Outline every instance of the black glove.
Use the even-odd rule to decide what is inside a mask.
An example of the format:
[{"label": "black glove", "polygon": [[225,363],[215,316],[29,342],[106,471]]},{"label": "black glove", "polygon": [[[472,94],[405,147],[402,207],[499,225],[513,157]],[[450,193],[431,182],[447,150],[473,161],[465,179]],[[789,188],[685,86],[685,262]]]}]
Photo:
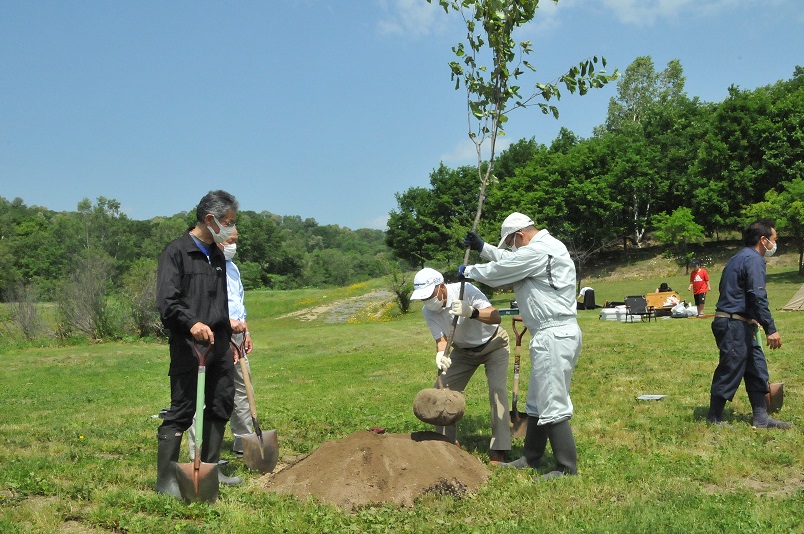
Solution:
[{"label": "black glove", "polygon": [[478,252],[482,252],[485,242],[475,233],[471,231],[467,233],[467,234],[464,240],[464,247],[469,248]]},{"label": "black glove", "polygon": [[459,266],[457,273],[457,277],[459,281],[462,281],[467,279],[464,275],[464,271],[466,267],[467,266],[463,264]]}]

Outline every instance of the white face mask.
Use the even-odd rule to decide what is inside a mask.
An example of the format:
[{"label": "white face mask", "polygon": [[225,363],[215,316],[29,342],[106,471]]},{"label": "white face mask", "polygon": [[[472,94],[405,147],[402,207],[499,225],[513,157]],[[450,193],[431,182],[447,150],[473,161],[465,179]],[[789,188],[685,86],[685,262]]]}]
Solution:
[{"label": "white face mask", "polygon": [[438,297],[438,289],[435,295],[429,299],[425,300],[423,304],[425,308],[426,308],[434,312],[438,312],[444,309],[444,304]]},{"label": "white face mask", "polygon": [[512,244],[508,246],[508,248],[510,251],[515,252],[519,249],[518,248],[516,244],[516,235],[514,235],[514,237],[511,243]]},{"label": "white face mask", "polygon": [[236,243],[227,244],[223,245],[223,252],[224,256],[227,261],[231,261],[234,256],[236,252],[237,247]]},{"label": "white face mask", "polygon": [[[777,249],[777,243],[772,243],[772,248],[768,249],[763,243],[763,247],[764,246],[766,251],[765,255],[766,257],[770,257],[774,255]],[[765,238],[768,242],[770,240],[766,238]]]},{"label": "white face mask", "polygon": [[220,230],[219,232],[215,232],[215,231],[212,227],[208,225],[207,227],[211,233],[215,242],[219,244],[224,242],[228,240],[234,230],[235,227],[233,226],[228,227],[221,224],[213,214],[213,220],[218,226]]}]

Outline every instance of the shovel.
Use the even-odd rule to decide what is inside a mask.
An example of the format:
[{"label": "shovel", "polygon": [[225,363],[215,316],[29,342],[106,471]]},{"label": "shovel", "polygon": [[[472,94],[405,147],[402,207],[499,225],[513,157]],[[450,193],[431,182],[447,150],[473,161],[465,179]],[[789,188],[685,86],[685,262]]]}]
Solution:
[{"label": "shovel", "polygon": [[[464,415],[466,404],[464,395],[460,392],[451,390],[443,385],[440,369],[438,369],[437,387],[421,390],[414,399],[413,407],[414,415],[421,421],[438,426],[448,426],[454,424]],[[482,210],[488,178],[488,172],[486,177],[481,179],[477,208],[472,227],[472,232],[476,232]],[[459,316],[455,315],[452,320],[450,332],[447,339],[444,356],[449,357]],[[463,301],[465,289],[465,279],[460,279],[459,299]],[[471,247],[466,247],[463,261],[464,265],[468,263]]]},{"label": "shovel", "polygon": [[195,436],[196,436],[194,461],[188,463],[176,464],[176,476],[183,501],[188,503],[195,502],[215,502],[218,496],[219,485],[218,472],[218,465],[201,461],[201,452],[203,437],[203,432],[205,388],[205,360],[212,347],[211,343],[202,354],[193,340],[193,348],[199,360],[196,401]]},{"label": "shovel", "polygon": [[[779,411],[783,407],[784,397],[784,383],[768,383],[769,391],[766,395],[766,404],[768,413],[774,413]],[[755,328],[755,337],[759,346],[764,352],[762,339],[758,328]]]},{"label": "shovel", "polygon": [[512,325],[515,335],[516,340],[515,347],[512,404],[510,414],[511,427],[512,437],[521,437],[526,436],[528,415],[517,411],[517,406],[519,389],[520,367],[520,355],[522,339],[527,329],[523,322],[523,328],[521,332],[517,330],[517,322],[522,322],[521,316],[514,316],[512,320]]},{"label": "shovel", "polygon": [[232,347],[238,356],[249,404],[254,432],[239,437],[243,446],[243,458],[246,466],[262,473],[269,473],[273,471],[278,461],[279,452],[278,445],[278,437],[276,429],[263,432],[260,427],[257,415],[254,397],[248,369],[245,359],[245,351],[243,345],[238,346],[232,343]]}]

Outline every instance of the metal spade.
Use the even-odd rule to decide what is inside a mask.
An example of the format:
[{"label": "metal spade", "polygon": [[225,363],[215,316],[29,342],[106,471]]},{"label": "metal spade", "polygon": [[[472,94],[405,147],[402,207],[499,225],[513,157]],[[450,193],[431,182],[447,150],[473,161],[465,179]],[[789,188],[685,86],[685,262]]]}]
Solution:
[{"label": "metal spade", "polygon": [[251,414],[254,432],[239,437],[243,446],[243,458],[246,466],[262,473],[269,473],[273,471],[278,461],[279,451],[277,430],[262,431],[259,424],[248,368],[244,357],[245,351],[242,344],[238,347],[232,342],[232,348],[237,354],[243,376]]},{"label": "metal spade", "polygon": [[218,496],[219,485],[218,470],[218,465],[201,461],[201,453],[203,437],[203,416],[205,393],[205,367],[206,357],[212,348],[211,343],[202,354],[193,340],[193,348],[199,360],[196,400],[195,434],[196,438],[194,460],[189,463],[175,463],[176,475],[182,498],[186,502],[215,502]]}]

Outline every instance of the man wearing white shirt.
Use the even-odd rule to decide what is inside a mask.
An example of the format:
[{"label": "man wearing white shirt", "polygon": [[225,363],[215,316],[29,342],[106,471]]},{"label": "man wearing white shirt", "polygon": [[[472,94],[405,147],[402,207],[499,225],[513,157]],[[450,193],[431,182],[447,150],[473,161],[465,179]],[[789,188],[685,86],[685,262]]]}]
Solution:
[{"label": "man wearing white shirt", "polygon": [[[468,283],[464,284],[463,300],[459,299],[461,283],[445,284],[443,275],[434,269],[424,268],[414,276],[414,290],[410,300],[423,300],[423,315],[436,343],[436,366],[442,374],[442,383],[451,390],[462,392],[479,366],[484,365],[488,384],[491,415],[492,436],[489,447],[489,459],[494,463],[504,461],[511,446],[510,418],[506,383],[509,355],[509,342],[507,332],[500,326],[501,316],[479,289]],[[443,434],[451,441],[457,443],[457,431],[455,425],[436,427],[436,431]],[[453,317],[459,316],[453,335],[451,352],[445,357],[449,335],[452,331]]]}]

